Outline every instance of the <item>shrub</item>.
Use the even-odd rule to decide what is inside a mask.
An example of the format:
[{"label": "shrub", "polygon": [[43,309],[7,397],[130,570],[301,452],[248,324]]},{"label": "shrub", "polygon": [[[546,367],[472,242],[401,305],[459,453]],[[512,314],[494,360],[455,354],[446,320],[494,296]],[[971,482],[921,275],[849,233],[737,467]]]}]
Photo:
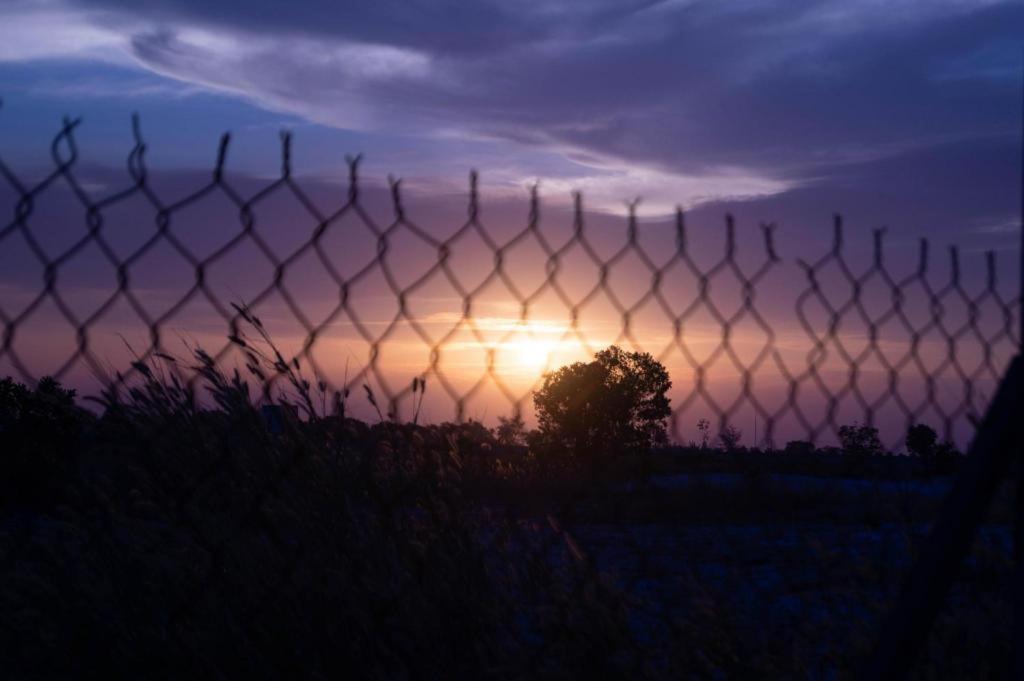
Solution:
[{"label": "shrub", "polygon": [[740,446],[739,444],[742,438],[742,431],[731,424],[727,424],[721,430],[718,437],[723,449],[728,452],[734,452],[738,450]]},{"label": "shrub", "polygon": [[795,457],[806,457],[814,454],[816,449],[813,443],[803,440],[794,440],[786,443],[784,450],[784,454]]},{"label": "shrub", "polygon": [[905,440],[905,443],[908,453],[914,456],[925,458],[930,458],[936,454],[937,434],[932,428],[925,424],[914,424],[908,428]]},{"label": "shrub", "polygon": [[498,416],[499,423],[495,434],[498,444],[505,446],[523,445],[526,441],[526,428],[523,420],[521,414],[517,413],[510,417]]},{"label": "shrub", "polygon": [[70,467],[70,457],[86,425],[93,420],[92,414],[75,405],[75,391],[66,389],[52,378],[42,378],[34,389],[7,378],[0,381],[0,482],[0,498],[19,503],[31,502],[50,497],[57,492]]},{"label": "shrub", "polygon": [[877,428],[867,424],[855,424],[842,426],[837,430],[842,450],[846,455],[865,456],[876,456],[886,453],[880,440]]}]

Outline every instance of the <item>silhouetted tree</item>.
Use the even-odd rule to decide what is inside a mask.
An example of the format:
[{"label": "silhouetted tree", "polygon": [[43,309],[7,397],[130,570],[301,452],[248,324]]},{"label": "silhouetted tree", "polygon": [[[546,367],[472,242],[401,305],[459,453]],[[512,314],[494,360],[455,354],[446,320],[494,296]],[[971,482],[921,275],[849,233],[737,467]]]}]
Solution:
[{"label": "silhouetted tree", "polygon": [[576,456],[597,456],[615,451],[641,451],[653,445],[667,442],[666,421],[670,414],[669,399],[666,394],[671,384],[666,368],[648,353],[629,352],[613,346],[595,354],[594,362],[577,362],[545,375],[542,387],[533,393],[538,420],[538,440],[548,447],[553,447]]},{"label": "silhouetted tree", "polygon": [[63,388],[56,380],[44,376],[33,389],[8,378],[0,380],[0,507],[5,500],[37,501],[50,495],[71,468],[70,458],[85,427],[95,419],[92,415],[75,404],[75,391]]},{"label": "silhouetted tree", "polygon": [[526,430],[524,421],[519,413],[509,417],[498,416],[499,424],[496,430],[496,439],[499,444],[505,446],[516,445],[520,445],[525,443]]},{"label": "silhouetted tree", "polygon": [[925,424],[914,424],[908,428],[905,440],[906,447],[909,454],[924,458],[930,458],[936,454],[938,437],[936,432],[932,428]]},{"label": "silhouetted tree", "polygon": [[905,441],[908,454],[922,459],[937,467],[938,472],[949,472],[954,469],[958,459],[962,456],[954,444],[948,441],[939,441],[936,431],[926,424],[914,424],[908,428]]},{"label": "silhouetted tree", "polygon": [[840,426],[838,433],[843,452],[852,455],[880,455],[885,451],[880,441],[877,428],[866,424],[855,424]]},{"label": "silhouetted tree", "polygon": [[718,435],[719,442],[726,451],[731,452],[735,451],[739,448],[739,444],[742,438],[742,430],[731,424],[726,424]]}]

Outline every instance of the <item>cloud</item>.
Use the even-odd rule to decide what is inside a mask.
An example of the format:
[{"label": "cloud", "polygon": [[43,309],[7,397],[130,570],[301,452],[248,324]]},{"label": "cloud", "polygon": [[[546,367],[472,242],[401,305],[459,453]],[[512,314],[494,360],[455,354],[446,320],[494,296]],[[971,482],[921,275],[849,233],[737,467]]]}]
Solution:
[{"label": "cloud", "polygon": [[[881,159],[893,159],[985,135],[1011,135],[1016,131],[1017,83],[1004,75],[1019,71],[1018,38],[1024,26],[1024,6],[1011,2],[951,0],[945,1],[812,0],[772,3],[639,0],[625,3],[558,0],[522,2],[378,2],[340,5],[324,0],[285,5],[274,0],[214,3],[197,0],[68,0],[64,3],[18,3],[8,12],[7,31],[39,37],[4,47],[8,59],[104,51],[172,79],[237,96],[271,110],[290,113],[327,126],[434,139],[441,137],[496,141],[495,164],[509,144],[561,154],[572,165],[547,183],[608,192],[608,203],[643,193],[658,212],[671,203],[767,195],[828,180]],[[63,41],[43,36],[47,23],[73,37]]]},{"label": "cloud", "polygon": [[998,218],[994,220],[986,220],[977,224],[973,227],[974,231],[984,234],[992,234],[1001,235],[1006,234],[1014,236],[1018,236],[1021,226],[1020,218],[1016,216],[1007,216],[1002,218]]},{"label": "cloud", "polygon": [[15,62],[39,59],[72,58],[123,63],[129,62],[130,58],[124,50],[127,40],[121,32],[109,26],[103,26],[96,11],[71,8],[52,2],[16,1],[0,5],[0,62]]},{"label": "cloud", "polygon": [[[177,31],[163,30],[137,33],[130,39],[133,56],[151,70],[169,77],[247,98],[273,110],[299,114],[313,121],[337,127],[365,130],[382,129],[394,124],[396,116],[382,116],[374,93],[397,82],[405,84],[423,79],[429,73],[430,59],[424,54],[389,46],[341,41],[326,42],[309,38],[283,39],[257,36],[253,38],[189,28]],[[413,117],[399,116],[399,121],[412,122]]]},{"label": "cloud", "polygon": [[678,206],[685,209],[709,201],[741,200],[782,193],[792,186],[785,181],[756,176],[739,169],[722,168],[696,175],[677,174],[630,167],[623,170],[581,176],[543,178],[539,181],[545,192],[564,197],[575,191],[581,191],[587,199],[587,209],[622,215],[628,213],[628,200],[640,199],[638,211],[647,217],[672,215]]},{"label": "cloud", "polygon": [[199,86],[166,81],[146,77],[129,79],[97,76],[86,78],[41,78],[23,91],[28,95],[83,99],[101,99],[151,97],[179,99],[203,93],[203,89]]}]

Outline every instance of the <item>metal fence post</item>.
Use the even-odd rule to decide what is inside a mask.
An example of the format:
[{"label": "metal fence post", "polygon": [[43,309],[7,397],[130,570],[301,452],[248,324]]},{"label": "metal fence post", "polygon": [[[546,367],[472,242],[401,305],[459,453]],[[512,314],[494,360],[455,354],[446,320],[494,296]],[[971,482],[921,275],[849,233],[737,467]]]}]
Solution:
[{"label": "metal fence post", "polygon": [[908,675],[964,559],[998,485],[1006,476],[1019,440],[1021,404],[1020,387],[1024,378],[1024,356],[1018,355],[1014,359],[973,440],[965,463],[944,503],[939,517],[929,533],[898,602],[881,628],[878,641],[864,678],[877,679],[903,679]]},{"label": "metal fence post", "polygon": [[[1016,679],[1024,679],[1024,438],[1018,436],[1016,454],[1017,458],[1015,500],[1014,533],[1014,675]],[[1019,262],[1018,275],[1020,291],[1018,313],[1019,331],[1019,353],[1024,355],[1024,51],[1022,51],[1021,119],[1020,173],[1019,182],[1020,198],[1019,229]],[[1024,404],[1024,386],[1019,383],[1016,387],[1019,404]]]}]

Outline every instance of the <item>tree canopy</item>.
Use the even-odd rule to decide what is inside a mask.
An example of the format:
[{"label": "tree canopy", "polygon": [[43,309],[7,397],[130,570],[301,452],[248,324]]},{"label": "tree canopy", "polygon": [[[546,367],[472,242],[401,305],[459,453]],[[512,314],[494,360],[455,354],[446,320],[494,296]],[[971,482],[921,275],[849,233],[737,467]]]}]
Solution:
[{"label": "tree canopy", "polygon": [[905,443],[908,453],[913,456],[926,457],[932,456],[936,452],[938,440],[937,432],[926,424],[919,423],[911,425],[908,429],[905,439]]},{"label": "tree canopy", "polygon": [[851,425],[844,425],[839,428],[838,435],[843,450],[846,454],[865,456],[877,456],[885,453],[885,449],[880,441],[878,429],[872,425],[855,423]]},{"label": "tree canopy", "polygon": [[639,451],[667,441],[666,422],[671,412],[666,394],[672,384],[664,366],[647,353],[625,351],[615,345],[596,353],[594,360],[588,363],[578,362],[560,368],[545,375],[542,387],[533,393],[538,422],[538,435],[541,442],[576,456],[594,456],[619,451]]}]

